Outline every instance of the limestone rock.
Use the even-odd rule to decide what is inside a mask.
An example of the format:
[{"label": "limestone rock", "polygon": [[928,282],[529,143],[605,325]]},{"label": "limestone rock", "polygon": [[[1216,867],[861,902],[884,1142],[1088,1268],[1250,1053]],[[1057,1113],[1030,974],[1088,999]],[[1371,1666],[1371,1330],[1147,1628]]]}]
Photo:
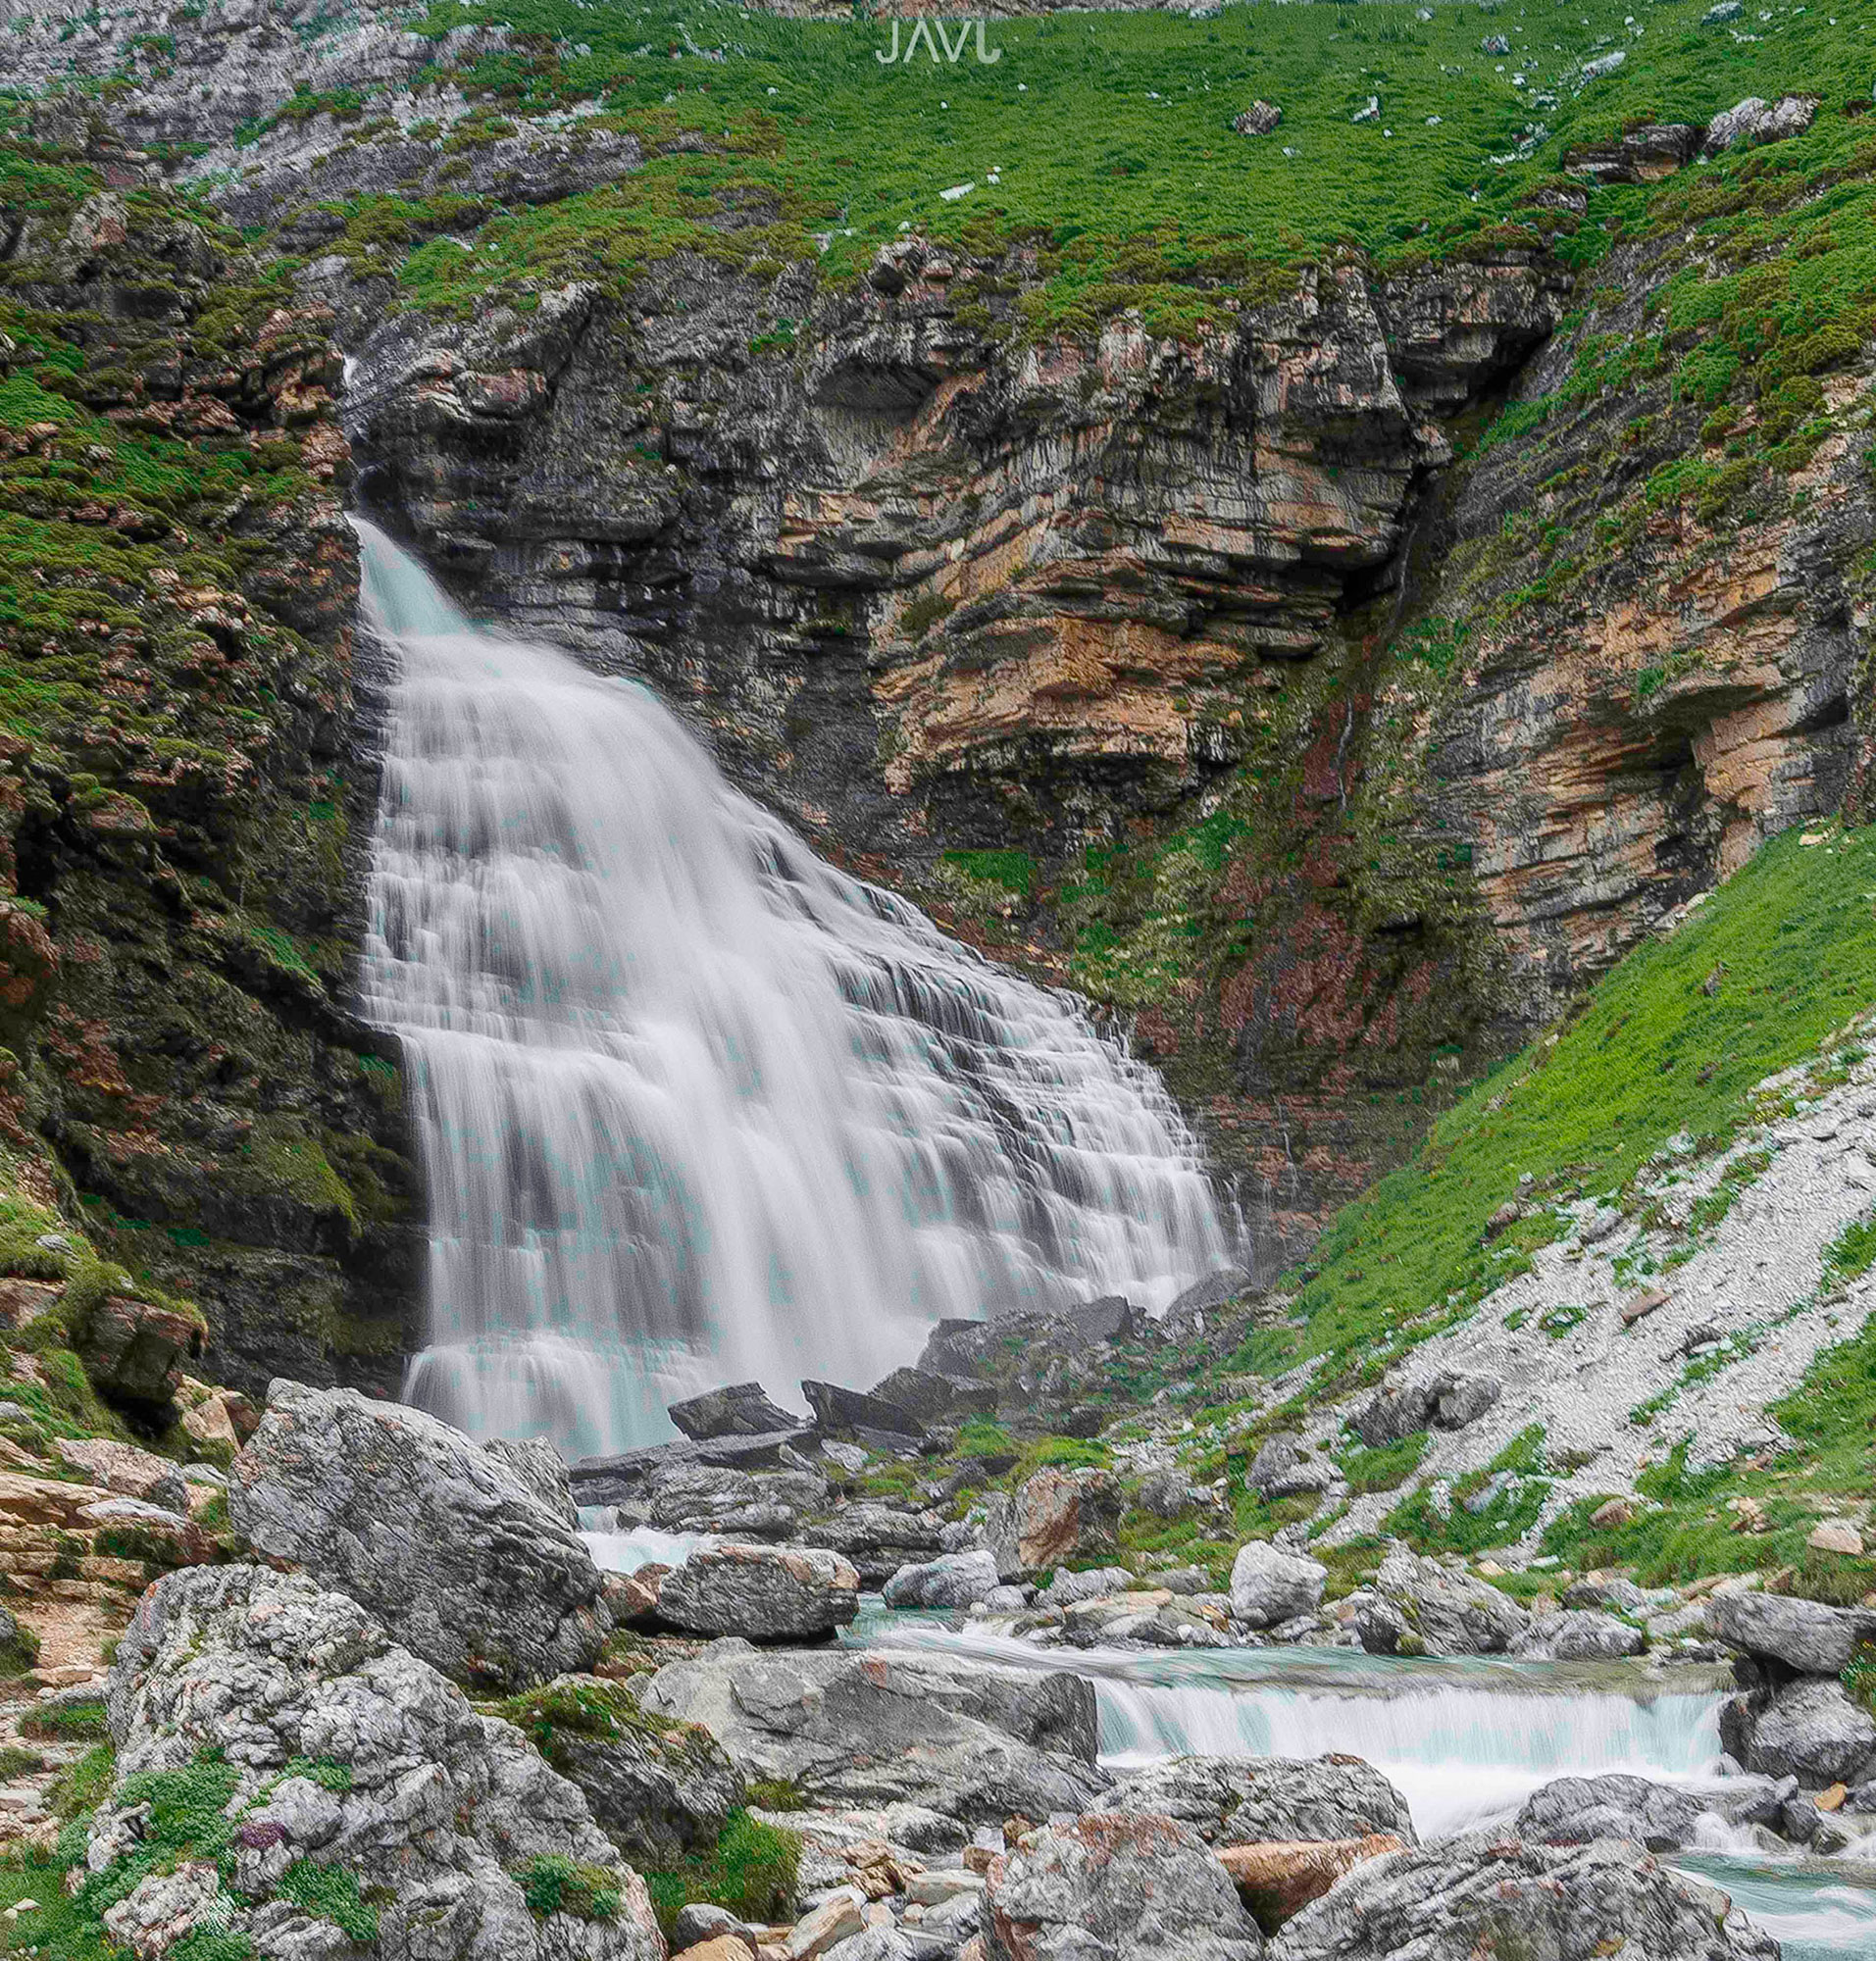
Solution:
[{"label": "limestone rock", "polygon": [[903,1565],[925,1563],[945,1551],[943,1522],[933,1511],[914,1512],[877,1501],[847,1504],[815,1529],[815,1539],[846,1557],[866,1585],[880,1585]]},{"label": "limestone rock", "polygon": [[1707,1606],[1707,1627],[1716,1638],[1730,1646],[1800,1674],[1841,1675],[1859,1641],[1876,1639],[1876,1611],[1839,1609],[1820,1602],[1749,1590],[1714,1593]]},{"label": "limestone rock", "polygon": [[968,1826],[1000,1825],[1010,1815],[1044,1818],[1058,1811],[1083,1811],[1113,1780],[1094,1764],[1096,1720],[1092,1684],[1072,1675],[1013,1669],[906,1651],[761,1651],[723,1640],[692,1661],[666,1664],[645,1686],[639,1700],[649,1713],[702,1724],[747,1779],[791,1783],[811,1804],[824,1808],[878,1807],[910,1802]]},{"label": "limestone rock", "polygon": [[578,1509],[573,1499],[570,1473],[565,1461],[546,1437],[523,1439],[498,1438],[487,1441],[482,1448],[506,1465],[544,1508],[569,1528],[578,1528]]},{"label": "limestone rock", "polygon": [[[1356,1619],[1362,1644],[1372,1652],[1417,1651],[1440,1656],[1505,1652],[1529,1623],[1529,1616],[1516,1602],[1482,1580],[1402,1548],[1390,1554],[1379,1569],[1377,1594],[1392,1614]],[[1388,1637],[1391,1624],[1401,1625],[1415,1636],[1413,1643]]]},{"label": "limestone rock", "polygon": [[989,1552],[982,1549],[942,1555],[928,1564],[902,1566],[886,1584],[883,1596],[889,1607],[962,1609],[987,1598],[999,1584],[995,1560]]},{"label": "limestone rock", "polygon": [[1570,151],[1563,160],[1564,170],[1600,183],[1641,184],[1654,183],[1693,161],[1699,151],[1703,132],[1691,125],[1644,125],[1605,142]]},{"label": "limestone rock", "polygon": [[1526,1800],[1512,1828],[1516,1835],[1554,1845],[1585,1844],[1601,1837],[1629,1838],[1654,1852],[1679,1849],[1692,1843],[1702,1806],[1687,1793],[1634,1775],[1612,1773],[1589,1778],[1567,1777],[1543,1785]]},{"label": "limestone rock", "polygon": [[857,1612],[861,1577],[843,1557],[827,1549],[728,1543],[698,1548],[660,1582],[658,1617],[684,1631],[715,1636],[737,1635],[756,1640],[802,1639],[825,1635],[851,1621]]},{"label": "limestone rock", "polygon": [[1131,1773],[1098,1800],[1096,1807],[1173,1817],[1210,1843],[1341,1840],[1392,1835],[1410,1844],[1416,1839],[1407,1801],[1384,1775],[1358,1757],[1330,1755],[1310,1760],[1190,1756],[1168,1758]]},{"label": "limestone rock", "polygon": [[1286,1552],[1267,1541],[1251,1541],[1240,1549],[1233,1564],[1230,1586],[1233,1617],[1254,1628],[1269,1628],[1313,1611],[1320,1603],[1327,1583],[1327,1569],[1318,1562],[1303,1555]]},{"label": "limestone rock", "polygon": [[1789,139],[1809,129],[1819,105],[1813,96],[1785,96],[1772,105],[1757,97],[1749,97],[1715,118],[1707,129],[1703,153],[1711,157],[1734,149]]},{"label": "limestone rock", "polygon": [[592,1665],[609,1629],[598,1571],[574,1530],[547,1509],[505,1461],[431,1416],[405,1406],[374,1402],[351,1390],[319,1390],[277,1381],[262,1425],[232,1465],[228,1492],[230,1521],[260,1552],[301,1566],[318,1581],[358,1600],[401,1642],[453,1678],[511,1687]]},{"label": "limestone rock", "polygon": [[167,1511],[186,1516],[189,1508],[186,1486],[175,1462],[127,1443],[105,1438],[60,1438],[54,1440],[54,1448],[64,1461],[109,1490],[156,1505]]},{"label": "limestone rock", "polygon": [[[438,1671],[396,1643],[354,1602],[300,1576],[243,1565],[172,1574],[146,1592],[111,1669],[108,1704],[118,1783],[91,1822],[84,1862],[96,1874],[136,1849],[142,1810],[120,1795],[129,1777],[184,1770],[214,1752],[224,1762],[236,1832],[232,1891],[211,1866],[164,1888],[147,1879],[125,1900],[124,1929],[216,1925],[272,1954],[337,1954],[330,1943],[309,1945],[321,1923],[274,1894],[282,1874],[300,1858],[342,1870],[375,1906],[380,1928],[367,1954],[431,1956],[431,1961],[651,1961],[665,1952],[642,1885],[602,1835],[578,1788],[556,1773],[509,1724],[479,1714]],[[516,1874],[551,1858],[596,1869],[620,1900],[615,1920],[533,1915]],[[287,1769],[291,1764],[337,1759],[350,1778],[345,1788]],[[167,1953],[166,1939],[141,1951]]]},{"label": "limestone rock", "polygon": [[818,1381],[804,1380],[800,1386],[822,1433],[838,1436],[864,1432],[905,1439],[909,1445],[924,1441],[927,1432],[917,1416],[904,1406],[868,1393]]},{"label": "limestone rock", "polygon": [[1235,132],[1244,136],[1265,136],[1275,131],[1282,120],[1282,109],[1276,105],[1258,98],[1250,107],[1234,118],[1231,126]]},{"label": "limestone rock", "polygon": [[797,1429],[800,1420],[772,1402],[759,1383],[749,1382],[712,1390],[671,1405],[667,1412],[675,1426],[689,1439],[708,1440],[727,1435],[758,1436]]},{"label": "limestone rock", "polygon": [[1095,1954],[1109,1961],[1259,1961],[1264,1943],[1226,1872],[1197,1837],[1170,1819],[1138,1813],[1105,1813],[1049,1826],[991,1862],[988,1877],[984,1941],[989,1961],[1077,1961]]},{"label": "limestone rock", "polygon": [[1272,1933],[1313,1900],[1322,1897],[1338,1881],[1363,1861],[1405,1849],[1402,1839],[1389,1835],[1354,1839],[1243,1842],[1220,1849],[1218,1857],[1263,1933]]},{"label": "limestone rock", "polygon": [[1360,1864],[1328,1893],[1290,1920],[1270,1944],[1271,1961],[1473,1961],[1487,1953],[1586,1957],[1626,1953],[1660,1961],[1776,1961],[1779,1946],[1737,1912],[1720,1909],[1716,1892],[1682,1882],[1637,1844],[1608,1839],[1568,1850],[1512,1839],[1499,1842],[1465,1840],[1442,1848],[1398,1854]]},{"label": "limestone rock", "polygon": [[1612,1615],[1592,1608],[1554,1612],[1534,1617],[1511,1640],[1509,1651],[1518,1657],[1569,1661],[1613,1659],[1645,1653],[1649,1642],[1647,1634]]},{"label": "limestone rock", "polygon": [[181,1383],[183,1363],[201,1354],[207,1332],[200,1319],[179,1310],[114,1295],[97,1302],[77,1333],[75,1344],[90,1378],[105,1396],[139,1407],[155,1409],[171,1404]]},{"label": "limestone rock", "polygon": [[1298,1437],[1282,1433],[1267,1439],[1257,1452],[1245,1477],[1250,1488],[1268,1501],[1324,1490],[1335,1477],[1334,1467],[1324,1459],[1307,1456]]},{"label": "limestone rock", "polygon": [[1059,1469],[1050,1467],[1033,1474],[1014,1494],[997,1494],[990,1502],[987,1536],[1001,1578],[1007,1580],[1062,1563],[1091,1560],[1114,1553],[1122,1500],[1119,1486],[1111,1473],[1098,1469]]},{"label": "limestone rock", "polygon": [[1876,1770],[1876,1720],[1833,1678],[1800,1678],[1774,1692],[1764,1706],[1752,1709],[1743,1736],[1723,1719],[1723,1735],[1743,1745],[1737,1753],[1748,1768],[1771,1777],[1795,1776],[1805,1788],[1821,1788],[1840,1782],[1853,1785]]},{"label": "limestone rock", "polygon": [[714,1846],[731,1810],[746,1802],[745,1782],[708,1732],[699,1727],[646,1714],[625,1684],[583,1677],[563,1677],[505,1705],[502,1713],[532,1740],[554,1769],[580,1788],[600,1827],[629,1857],[654,1867],[668,1867],[694,1849]]}]

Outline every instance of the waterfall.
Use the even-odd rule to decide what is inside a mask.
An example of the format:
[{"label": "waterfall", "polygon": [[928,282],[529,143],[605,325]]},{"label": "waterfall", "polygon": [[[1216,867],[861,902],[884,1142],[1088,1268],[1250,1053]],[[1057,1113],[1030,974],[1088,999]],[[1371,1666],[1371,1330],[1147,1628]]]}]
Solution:
[{"label": "waterfall", "polygon": [[1123,1291],[1152,1306],[1228,1256],[1196,1147],[1156,1077],[1090,1024],[1070,997],[1024,982],[943,936],[914,906],[820,862],[787,828],[726,784],[700,746],[643,686],[592,675],[559,652],[476,628],[381,531],[360,522],[367,616],[394,662],[363,981],[364,1013],[400,1036],[430,1207],[429,1345],[409,1368],[406,1396],[478,1434],[546,1433],[573,1456],[669,1435],[666,1402],[728,1380],[758,1379],[786,1401],[803,1374],[864,1386],[913,1356],[932,1322]]}]

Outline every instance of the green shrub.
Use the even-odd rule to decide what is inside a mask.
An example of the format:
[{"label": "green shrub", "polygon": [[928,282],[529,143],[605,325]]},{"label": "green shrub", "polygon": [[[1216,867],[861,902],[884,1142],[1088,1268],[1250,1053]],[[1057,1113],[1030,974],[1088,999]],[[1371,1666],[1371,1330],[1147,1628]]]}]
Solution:
[{"label": "green shrub", "polygon": [[610,1921],[617,1918],[622,1903],[615,1875],[604,1867],[580,1863],[561,1855],[540,1854],[528,1861],[515,1875],[531,1911],[539,1919],[563,1912],[587,1921]]},{"label": "green shrub", "polygon": [[658,1920],[668,1936],[677,1915],[684,1905],[698,1902],[719,1905],[746,1922],[765,1924],[792,1916],[794,1909],[801,1842],[794,1834],[761,1824],[744,1810],[732,1811],[714,1847],[705,1853],[694,1853],[681,1864],[643,1874]]}]

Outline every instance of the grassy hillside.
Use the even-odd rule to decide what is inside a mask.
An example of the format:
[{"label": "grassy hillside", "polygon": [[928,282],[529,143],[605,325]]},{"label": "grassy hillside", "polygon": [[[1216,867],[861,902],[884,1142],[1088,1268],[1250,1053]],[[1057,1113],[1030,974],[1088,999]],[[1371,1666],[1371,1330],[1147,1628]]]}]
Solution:
[{"label": "grassy hillside", "polygon": [[[1034,327],[1086,325],[1118,302],[1139,304],[1157,327],[1190,327],[1206,310],[1260,291],[1274,271],[1349,242],[1376,254],[1513,244],[1533,238],[1521,201],[1575,143],[1606,136],[1639,119],[1705,120],[1748,94],[1817,93],[1831,110],[1869,94],[1876,45],[1871,24],[1782,7],[1750,27],[1700,25],[1708,0],[1570,0],[1568,5],[1229,7],[1211,20],[1171,12],[1054,16],[994,24],[985,40],[997,59],[890,61],[892,23],[786,21],[721,4],[600,8],[575,0],[435,0],[422,32],[504,22],[524,37],[517,49],[439,71],[477,98],[470,118],[426,132],[459,152],[507,132],[506,119],[598,101],[601,126],[637,133],[649,153],[644,170],[617,183],[538,210],[510,212],[463,199],[356,201],[349,245],[400,265],[411,297],[465,311],[489,289],[517,294],[592,275],[624,282],[682,244],[768,272],[817,250],[834,277],[856,273],[882,244],[909,228],[984,249],[1020,237],[1039,247],[1046,285],[1026,300]],[[331,113],[349,141],[372,140],[379,104],[306,94],[257,125]],[[1275,136],[1242,139],[1230,120],[1258,97],[1284,109]],[[1598,208],[1569,249],[1593,261],[1613,235]],[[1833,113],[1819,144],[1849,155],[1859,135]],[[1621,54],[1614,73],[1586,76],[1586,66]],[[1352,122],[1372,96],[1379,116]],[[1612,193],[1615,224],[1631,206]],[[1510,55],[1483,51],[1501,35]]]}]

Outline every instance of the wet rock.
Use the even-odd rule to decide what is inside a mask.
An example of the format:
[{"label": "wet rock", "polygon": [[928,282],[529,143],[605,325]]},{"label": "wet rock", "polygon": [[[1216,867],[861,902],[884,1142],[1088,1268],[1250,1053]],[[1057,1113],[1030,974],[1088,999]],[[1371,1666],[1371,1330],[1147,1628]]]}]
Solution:
[{"label": "wet rock", "polygon": [[1264,1943],[1224,1870],[1197,1837],[1170,1819],[1142,1814],[1107,1813],[1054,1825],[1036,1833],[990,1864],[985,1914],[985,1950],[989,1961],[1077,1961],[1095,1954],[1108,1961],[1259,1961]]},{"label": "wet rock", "polygon": [[1251,1541],[1239,1550],[1232,1569],[1230,1591],[1233,1617],[1254,1628],[1268,1628],[1313,1611],[1320,1603],[1327,1583],[1327,1569],[1312,1558],[1285,1551],[1267,1541]]},{"label": "wet rock", "polygon": [[926,1431],[913,1411],[882,1397],[821,1382],[804,1380],[800,1385],[822,1433],[837,1436],[871,1433],[915,1444],[925,1441]]},{"label": "wet rock", "polygon": [[883,1594],[887,1605],[897,1608],[961,1609],[987,1599],[999,1585],[995,1560],[989,1552],[982,1549],[942,1555],[926,1564],[901,1566],[886,1584]]},{"label": "wet rock", "polygon": [[759,1383],[750,1382],[718,1388],[668,1406],[669,1418],[684,1436],[699,1442],[732,1435],[759,1436],[787,1432],[799,1427],[800,1419],[772,1402]]},{"label": "wet rock", "polygon": [[993,1415],[997,1399],[993,1384],[949,1378],[925,1369],[901,1368],[889,1374],[869,1392],[877,1400],[910,1411],[922,1424],[955,1423],[970,1415]]},{"label": "wet rock", "polygon": [[1342,1840],[1388,1835],[1415,1843],[1415,1834],[1407,1801],[1384,1775],[1359,1758],[1342,1754],[1307,1760],[1192,1756],[1169,1758],[1129,1774],[1097,1802],[1096,1808],[1168,1815],[1217,1846],[1243,1842]]},{"label": "wet rock", "polygon": [[1520,1657],[1567,1661],[1615,1659],[1645,1653],[1649,1637],[1641,1630],[1598,1610],[1583,1609],[1556,1612],[1534,1617],[1512,1641],[1508,1652]]},{"label": "wet rock", "polygon": [[571,1478],[576,1502],[583,1506],[619,1505],[641,1501],[649,1491],[682,1469],[703,1467],[750,1472],[782,1469],[790,1454],[815,1446],[819,1439],[812,1426],[757,1436],[725,1436],[702,1441],[683,1440],[637,1448],[607,1457],[582,1460],[572,1467]]},{"label": "wet rock", "polygon": [[1686,1793],[1636,1776],[1609,1774],[1591,1778],[1564,1777],[1543,1786],[1524,1802],[1512,1829],[1516,1835],[1554,1845],[1586,1844],[1599,1837],[1629,1838],[1656,1852],[1683,1848],[1692,1842],[1703,1807]]},{"label": "wet rock", "polygon": [[342,1390],[318,1390],[277,1381],[262,1425],[232,1465],[228,1491],[229,1521],[261,1553],[301,1566],[319,1582],[359,1601],[402,1643],[453,1678],[513,1687],[593,1664],[609,1628],[598,1572],[577,1533],[546,1507],[504,1460],[426,1413]]},{"label": "wet rock", "polygon": [[503,1706],[503,1715],[532,1740],[555,1770],[581,1788],[597,1823],[630,1858],[657,1867],[667,1867],[694,1849],[714,1847],[731,1810],[746,1802],[744,1782],[707,1730],[646,1714],[625,1684],[583,1677],[563,1677]]},{"label": "wet rock", "polygon": [[1031,1476],[1014,1494],[996,1494],[990,1501],[986,1535],[1002,1579],[1011,1580],[1046,1567],[1077,1561],[1089,1562],[1116,1550],[1116,1534],[1123,1503],[1119,1485],[1112,1474],[1102,1469],[1044,1469]]},{"label": "wet rock", "polygon": [[1527,1625],[1530,1616],[1510,1598],[1480,1579],[1399,1548],[1385,1559],[1379,1573],[1373,1606],[1358,1611],[1355,1628],[1367,1651],[1456,1655],[1505,1652]]},{"label": "wet rock", "polygon": [[858,1609],[860,1576],[846,1560],[832,1550],[731,1543],[700,1547],[661,1580],[657,1610],[660,1619],[686,1632],[714,1636],[737,1635],[754,1640],[807,1639],[827,1635],[852,1621]]},{"label": "wet rock", "polygon": [[712,1733],[746,1779],[789,1782],[814,1805],[830,1809],[914,1803],[974,1829],[1017,1815],[1034,1818],[1086,1809],[1113,1780],[1094,1764],[1096,1716],[1092,1683],[1065,1673],[1039,1673],[904,1651],[837,1652],[756,1651],[738,1642],[718,1642],[693,1661],[667,1664],[644,1688],[639,1700],[650,1713],[700,1723]]},{"label": "wet rock", "polygon": [[114,1295],[97,1302],[76,1332],[74,1344],[94,1385],[109,1399],[151,1411],[171,1405],[180,1385],[184,1363],[202,1354],[208,1332],[199,1317],[179,1310]]},{"label": "wet rock", "polygon": [[1716,1593],[1707,1605],[1706,1625],[1715,1637],[1728,1645],[1800,1674],[1838,1675],[1847,1667],[1858,1642],[1876,1639],[1876,1611],[1840,1609],[1819,1602],[1749,1590]]},{"label": "wet rock", "polygon": [[991,1323],[981,1320],[941,1319],[928,1338],[917,1365],[919,1371],[969,1380],[977,1376],[995,1337]]},{"label": "wet rock", "polygon": [[1218,1857],[1262,1932],[1272,1934],[1310,1902],[1325,1895],[1334,1885],[1362,1861],[1406,1849],[1402,1840],[1391,1835],[1354,1839],[1335,1840],[1248,1842],[1220,1848]]},{"label": "wet rock", "polygon": [[1778,1944],[1727,1905],[1717,1890],[1680,1880],[1638,1844],[1608,1838],[1581,1848],[1554,1848],[1516,1839],[1494,1842],[1476,1840],[1366,1862],[1287,1924],[1271,1943],[1271,1961],[1470,1961],[1489,1953],[1579,1957],[1624,1953],[1683,1961],[1776,1961]]},{"label": "wet rock", "polygon": [[1771,1777],[1795,1776],[1802,1786],[1816,1789],[1840,1782],[1852,1785],[1876,1769],[1876,1720],[1833,1678],[1799,1678],[1773,1693],[1765,1703],[1729,1704],[1722,1723],[1722,1739],[1747,1768]]},{"label": "wet rock", "polygon": [[1127,1296],[1115,1294],[1059,1309],[1059,1317],[1087,1340],[1096,1342],[1136,1339],[1145,1327],[1145,1316]]},{"label": "wet rock", "polygon": [[1791,95],[1772,103],[1750,96],[1715,118],[1708,128],[1702,152],[1712,157],[1735,149],[1789,139],[1809,129],[1819,105],[1815,97]]},{"label": "wet rock", "polygon": [[1250,107],[1234,118],[1231,126],[1239,135],[1256,137],[1268,135],[1277,129],[1282,120],[1282,109],[1276,105],[1258,98]]},{"label": "wet rock", "polygon": [[[211,1754],[227,1767],[235,1835],[231,1887],[208,1862],[192,1873],[190,1901],[159,1900],[174,1876],[150,1875],[123,1902],[122,1935],[169,1921],[252,1944],[259,1952],[313,1957],[355,1951],[319,1938],[320,1922],[270,1899],[282,1873],[301,1858],[341,1871],[376,1908],[380,1929],[373,1951],[461,1961],[649,1961],[665,1952],[642,1883],[602,1835],[579,1789],[553,1770],[510,1724],[478,1714],[443,1675],[392,1640],[356,1603],[300,1576],[241,1565],[172,1574],[144,1594],[109,1677],[109,1713],[118,1784],[89,1826],[84,1864],[95,1874],[137,1854],[146,1809],[124,1796],[127,1779],[183,1769]],[[539,1858],[598,1868],[621,1901],[616,1920],[584,1922],[564,1914],[536,1919],[515,1875]],[[338,1790],[292,1768],[331,1757],[344,1764],[350,1783]]]},{"label": "wet rock", "polygon": [[484,1443],[483,1448],[506,1465],[548,1512],[570,1527],[578,1527],[578,1510],[573,1498],[568,1466],[545,1436],[526,1439],[495,1438]]}]

